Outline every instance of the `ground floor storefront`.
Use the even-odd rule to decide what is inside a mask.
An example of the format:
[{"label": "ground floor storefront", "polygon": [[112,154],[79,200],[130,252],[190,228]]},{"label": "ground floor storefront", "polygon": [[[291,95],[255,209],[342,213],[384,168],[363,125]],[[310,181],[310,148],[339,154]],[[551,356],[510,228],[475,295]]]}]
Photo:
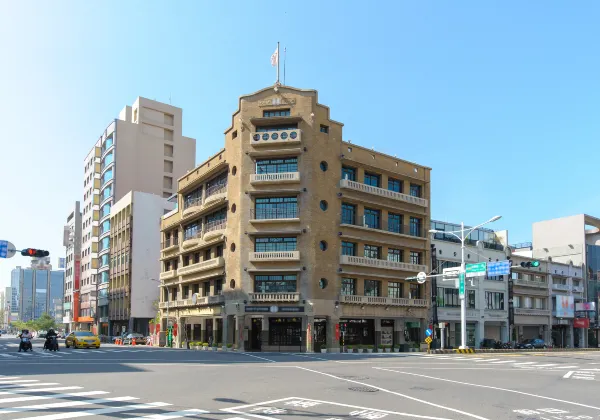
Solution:
[{"label": "ground floor storefront", "polygon": [[137,333],[141,334],[145,336],[149,335],[150,331],[150,318],[131,318],[126,320],[118,319],[112,319],[106,324],[106,328],[107,334],[105,335],[117,336],[121,335],[126,332],[129,333]]},{"label": "ground floor storefront", "polygon": [[[521,309],[516,308],[515,310],[516,314],[514,318],[515,323],[514,327],[512,340],[518,342],[531,339],[541,339],[550,346],[552,342],[551,334],[552,332],[551,317],[548,315],[518,314]],[[536,310],[530,309],[526,311],[533,312]]]},{"label": "ground floor storefront", "polygon": [[[502,342],[508,342],[508,321],[477,321],[467,320],[466,325],[466,346],[473,348],[479,348],[483,339],[489,339]],[[444,329],[436,328],[436,338],[438,337],[443,341],[446,348],[459,348],[462,342],[461,335],[461,322],[456,320],[446,321],[441,320],[440,323],[446,324]],[[441,339],[443,333],[445,339]]]},{"label": "ground floor storefront", "polygon": [[588,328],[579,328],[574,325],[574,319],[558,319],[554,318],[551,333],[551,342],[554,347],[565,348],[583,348],[588,346]]}]

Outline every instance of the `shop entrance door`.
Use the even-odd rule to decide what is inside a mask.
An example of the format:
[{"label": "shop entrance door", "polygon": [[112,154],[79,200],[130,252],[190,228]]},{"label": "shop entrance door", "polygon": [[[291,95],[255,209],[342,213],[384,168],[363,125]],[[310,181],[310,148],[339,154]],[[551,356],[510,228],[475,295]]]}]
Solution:
[{"label": "shop entrance door", "polygon": [[251,350],[256,351],[261,351],[262,337],[261,339],[262,333],[262,318],[252,318],[251,339]]},{"label": "shop entrance door", "polygon": [[315,321],[314,326],[314,352],[321,352],[321,349],[326,349],[327,343],[326,331],[327,331],[327,320],[318,320],[320,321]]}]

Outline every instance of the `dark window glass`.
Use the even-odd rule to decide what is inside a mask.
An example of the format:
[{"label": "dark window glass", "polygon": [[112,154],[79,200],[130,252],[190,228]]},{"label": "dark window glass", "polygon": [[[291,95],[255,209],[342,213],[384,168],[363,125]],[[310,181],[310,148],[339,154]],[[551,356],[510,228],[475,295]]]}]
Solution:
[{"label": "dark window glass", "polygon": [[345,224],[352,224],[352,225],[356,224],[356,206],[351,204],[343,203],[342,204],[342,223]]},{"label": "dark window glass", "polygon": [[323,172],[327,171],[328,167],[328,163],[326,161],[322,161],[321,163],[320,161],[320,168]]},{"label": "dark window glass", "polygon": [[325,133],[327,134],[329,131],[329,127],[325,125],[320,125],[320,132]]},{"label": "dark window glass", "polygon": [[342,179],[346,179],[352,181],[356,181],[356,169],[354,168],[343,166],[342,169]]},{"label": "dark window glass", "polygon": [[410,187],[410,195],[416,197],[421,197],[422,195],[422,189],[420,185],[415,184],[411,184]]},{"label": "dark window glass", "polygon": [[496,292],[491,292],[485,291],[486,305],[486,309],[490,309],[503,310],[504,308],[504,293]]},{"label": "dark window glass", "polygon": [[203,188],[199,187],[197,188],[191,192],[184,195],[183,204],[184,209],[188,208],[188,207],[200,205],[202,202],[202,194]]},{"label": "dark window glass", "polygon": [[206,197],[225,192],[227,185],[227,171],[213,178],[207,182],[206,187]]},{"label": "dark window glass", "polygon": [[220,245],[216,247],[216,257],[222,257],[223,255],[223,247],[224,246]]},{"label": "dark window glass", "polygon": [[409,298],[412,299],[422,299],[422,292],[423,288],[421,284],[415,283],[410,283],[409,294]]},{"label": "dark window glass", "polygon": [[301,318],[269,318],[269,337],[268,344],[272,346],[287,346],[299,348],[302,344],[302,323]]},{"label": "dark window glass", "polygon": [[201,221],[197,221],[192,223],[185,226],[184,227],[184,240],[185,240],[197,237],[202,234],[201,233],[202,229],[202,225]]},{"label": "dark window glass", "polygon": [[254,279],[254,291],[258,293],[291,293],[296,292],[296,275],[256,275]]},{"label": "dark window glass", "polygon": [[377,246],[365,244],[364,247],[364,257],[368,258],[379,259],[380,259],[381,253],[381,248]]},{"label": "dark window glass", "polygon": [[364,295],[367,296],[381,296],[381,282],[376,280],[364,280]]},{"label": "dark window glass", "polygon": [[255,252],[267,252],[290,251],[297,251],[297,237],[257,237],[255,240]]},{"label": "dark window glass", "polygon": [[256,198],[255,203],[255,219],[277,219],[294,218],[298,217],[297,197],[270,197],[268,198]]},{"label": "dark window glass", "polygon": [[388,248],[388,261],[401,262],[403,261],[403,251],[399,249]]},{"label": "dark window glass", "polygon": [[286,116],[290,116],[290,109],[283,109],[279,110],[264,110],[263,113],[263,117],[275,117]]},{"label": "dark window glass", "polygon": [[419,265],[422,264],[421,259],[422,261],[421,256],[422,254],[419,252],[411,251],[410,254],[410,263]]},{"label": "dark window glass", "polygon": [[403,296],[403,283],[399,282],[388,282],[388,297],[395,298],[402,298]]},{"label": "dark window glass", "polygon": [[342,255],[352,256],[356,256],[356,243],[354,243],[343,241],[342,244]]},{"label": "dark window glass", "polygon": [[402,181],[396,179],[390,178],[388,180],[388,190],[400,193],[402,193],[403,189],[403,185]]},{"label": "dark window glass", "polygon": [[422,237],[422,223],[420,218],[412,217],[410,217],[410,234],[411,236]]},{"label": "dark window glass", "polygon": [[215,280],[215,295],[221,295],[222,293],[222,287],[223,281],[222,279],[219,279]]},{"label": "dark window glass", "polygon": [[381,212],[380,210],[365,208],[364,219],[364,223],[365,227],[376,229],[380,229],[381,225]]},{"label": "dark window glass", "polygon": [[403,233],[402,224],[403,226],[403,216],[399,214],[392,213],[388,213],[388,231],[396,233]]},{"label": "dark window glass", "polygon": [[381,176],[377,174],[369,173],[365,172],[364,179],[364,184],[376,187],[380,187],[381,185]]},{"label": "dark window glass", "polygon": [[269,159],[262,159],[256,161],[256,174],[286,173],[287,172],[298,172],[298,161],[297,157],[290,157],[292,158]]},{"label": "dark window glass", "polygon": [[344,295],[356,295],[356,279],[350,278],[342,278],[341,290],[341,294]]}]

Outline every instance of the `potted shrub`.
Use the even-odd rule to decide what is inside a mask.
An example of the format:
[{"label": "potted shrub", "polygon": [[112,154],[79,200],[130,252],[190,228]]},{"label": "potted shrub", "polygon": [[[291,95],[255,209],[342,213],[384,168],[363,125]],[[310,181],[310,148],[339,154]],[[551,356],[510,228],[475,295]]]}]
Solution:
[{"label": "potted shrub", "polygon": [[215,348],[214,346],[214,351],[220,351],[222,348],[222,343],[218,343],[214,344]]},{"label": "potted shrub", "polygon": [[227,351],[231,351],[232,349],[232,345],[233,344],[229,343],[223,348]]},{"label": "potted shrub", "polygon": [[351,345],[347,345],[349,346],[345,346],[344,351],[345,352],[353,353],[353,346]]},{"label": "potted shrub", "polygon": [[381,344],[377,346],[378,348],[378,352],[379,352],[383,353],[384,351],[385,346],[382,344]]},{"label": "potted shrub", "polygon": [[373,351],[374,346],[372,345],[367,345],[365,351],[367,353],[372,353]]},{"label": "potted shrub", "polygon": [[323,353],[327,353],[327,351],[326,347],[324,347],[320,349],[320,352]]},{"label": "potted shrub", "polygon": [[203,350],[208,350],[208,343],[204,342],[205,343],[202,343]]}]

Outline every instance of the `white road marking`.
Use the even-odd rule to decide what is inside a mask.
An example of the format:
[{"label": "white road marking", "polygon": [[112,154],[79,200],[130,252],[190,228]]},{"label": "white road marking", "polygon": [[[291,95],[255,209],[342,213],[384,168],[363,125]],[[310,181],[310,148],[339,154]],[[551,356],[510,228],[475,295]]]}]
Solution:
[{"label": "white road marking", "polygon": [[150,409],[168,406],[173,404],[159,402],[131,405],[119,407],[114,407],[84,411],[71,412],[31,417],[21,418],[21,420],[59,420],[82,417],[101,415],[112,413],[117,413],[127,411]]},{"label": "white road marking", "polygon": [[20,384],[2,385],[0,386],[0,390],[6,389],[19,388],[23,387],[44,386],[49,386],[60,385],[60,383],[42,383],[36,382],[38,383]]},{"label": "white road marking", "polygon": [[500,364],[513,363],[517,361],[514,360],[502,360],[500,361],[496,361],[490,363],[492,364]]},{"label": "white road marking", "polygon": [[496,390],[523,395],[564,403],[597,410],[600,410],[600,407],[597,407],[585,404],[550,397],[538,395],[526,392],[486,385],[476,384],[442,378],[419,374],[414,373],[397,371],[385,368],[373,367],[375,369],[398,373],[401,374],[414,376],[437,380],[447,382],[469,386],[491,389]]},{"label": "white road marking", "polygon": [[476,359],[473,361],[478,362],[488,362],[500,360],[501,359],[490,359],[483,358],[479,359]]},{"label": "white road marking", "polygon": [[571,377],[573,375],[574,371],[570,371],[566,373],[566,374],[562,377],[566,379]]},{"label": "white road marking", "polygon": [[107,394],[110,392],[100,391],[88,391],[84,392],[70,393],[38,396],[15,397],[7,398],[0,398],[0,404],[16,402],[20,402],[38,400],[54,399],[58,399],[67,397],[71,397],[86,396],[103,394]]},{"label": "white road marking", "polygon": [[534,366],[537,368],[541,367],[545,367],[558,366],[558,364],[543,364],[539,365]]},{"label": "white road marking", "polygon": [[260,359],[273,363],[277,363],[273,360],[257,356],[252,354],[246,353],[240,353],[242,354],[259,359]]},{"label": "white road marking", "polygon": [[[447,410],[457,413],[480,420],[490,420],[480,416],[456,409],[441,405],[428,401],[423,400],[393,391],[380,387],[366,383],[349,379],[343,378],[330,374],[307,368],[296,366],[295,368],[319,374],[343,381],[357,384],[368,387],[377,389],[384,392],[402,397],[428,405]],[[409,415],[415,418],[428,418],[426,417],[421,417],[414,415]],[[234,413],[237,414],[242,414],[240,413]]]},{"label": "white road marking", "polygon": [[101,404],[112,402],[118,402],[136,400],[140,398],[125,396],[127,397],[119,397],[103,399],[96,399],[76,401],[71,401],[55,403],[24,406],[4,409],[0,409],[0,415],[4,414],[25,412],[39,410],[57,408],[74,407],[86,405]]},{"label": "white road marking", "polygon": [[522,362],[518,363],[513,364],[516,366],[527,365],[531,365],[537,363],[535,362]]},{"label": "white road marking", "polygon": [[44,388],[26,389],[20,390],[4,391],[0,391],[0,395],[8,395],[20,393],[44,392],[49,392],[63,390],[77,389],[81,389],[84,387],[78,386],[68,386],[64,387],[65,386],[61,387]]},{"label": "white road marking", "polygon": [[302,355],[303,354],[294,354],[294,356],[302,357],[312,359],[324,361],[333,361],[330,359],[320,358],[318,357]]},{"label": "white road marking", "polygon": [[38,380],[25,380],[19,379],[17,380],[0,380],[0,384],[9,384],[20,383],[24,383],[41,382]]},{"label": "white road marking", "polygon": [[[575,368],[576,369],[580,367],[573,365],[575,366],[561,366],[553,368],[555,369],[571,369]],[[540,366],[535,366],[538,367]]]},{"label": "white road marking", "polygon": [[157,414],[140,417],[132,417],[124,420],[146,419],[161,420],[174,419],[183,417],[187,417],[194,416],[200,414],[205,414],[209,413],[209,411],[197,409],[190,409],[188,410],[184,410],[170,413],[166,414]]},{"label": "white road marking", "polygon": [[0,353],[1,358],[2,357],[9,358],[14,358],[18,357],[17,355],[2,353]]}]

